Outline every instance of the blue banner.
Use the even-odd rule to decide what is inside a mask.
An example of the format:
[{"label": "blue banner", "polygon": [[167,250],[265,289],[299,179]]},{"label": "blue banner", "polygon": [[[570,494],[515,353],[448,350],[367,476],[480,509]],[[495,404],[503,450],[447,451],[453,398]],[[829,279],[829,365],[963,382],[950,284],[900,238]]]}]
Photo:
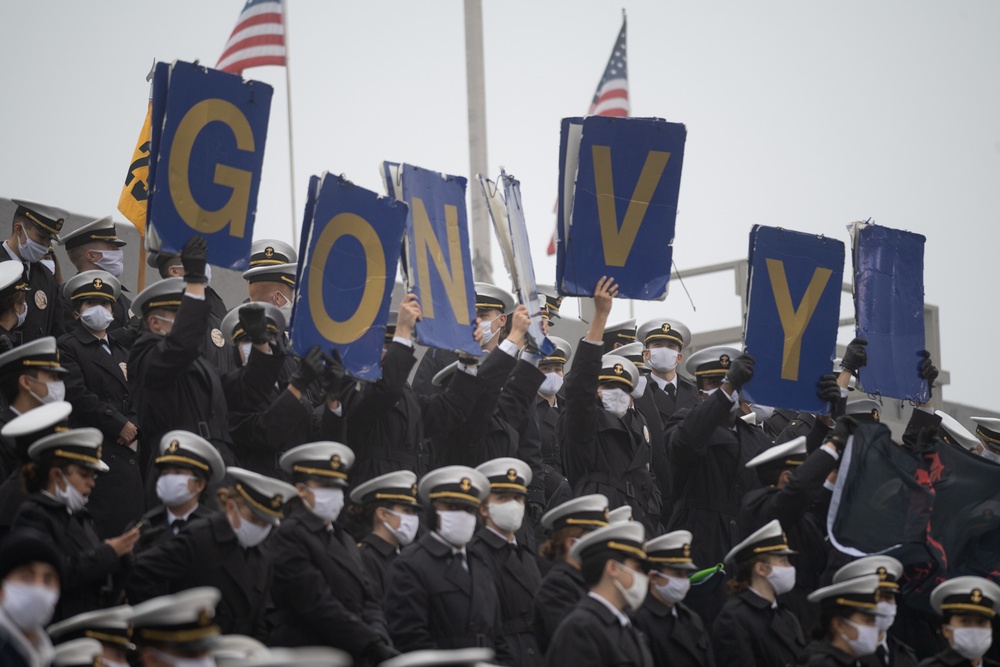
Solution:
[{"label": "blue banner", "polygon": [[179,252],[192,235],[201,234],[208,239],[208,262],[231,269],[245,269],[248,264],[272,93],[270,86],[234,75],[177,61],[170,68],[168,81],[163,85],[162,68],[158,66],[154,78],[153,123],[156,152],[152,154],[150,177],[153,195],[149,203],[149,219],[156,229],[164,252]]},{"label": "blue banner", "polygon": [[325,350],[338,349],[346,369],[355,378],[373,381],[381,377],[381,356],[390,301],[407,213],[406,205],[354,185],[341,177],[324,173],[314,204],[314,213],[303,236],[308,239],[300,254],[300,278],[296,293],[290,332],[293,348],[297,354],[303,355],[316,344]]},{"label": "blue banner", "polygon": [[618,297],[645,300],[657,299],[665,294],[671,268],[673,240],[686,134],[685,126],[660,119],[622,118],[592,116],[582,119],[564,119],[560,148],[560,186],[557,261],[557,285],[562,295],[590,296],[601,276],[613,276],[619,288]]},{"label": "blue banner", "polygon": [[383,167],[387,185],[394,196],[403,198],[409,206],[406,228],[407,261],[404,265],[413,278],[408,288],[417,295],[423,318],[416,325],[417,340],[422,345],[480,356],[483,351],[473,337],[475,325],[475,296],[465,199],[466,179],[430,171],[406,164],[398,168],[398,182],[389,176],[396,166],[386,162]]},{"label": "blue banner", "polygon": [[921,403],[929,400],[927,382],[919,377],[918,368],[923,359],[919,352],[925,349],[923,273],[924,236],[864,223],[856,225],[854,243],[854,274],[857,336],[868,340],[868,365],[860,371],[859,381],[866,392]]},{"label": "blue banner", "polygon": [[812,413],[829,413],[829,405],[817,396],[817,383],[822,375],[832,373],[840,315],[840,301],[846,248],[842,242],[830,238],[758,225],[750,233],[749,274],[744,342],[745,350],[756,360],[754,378],[743,388],[747,400],[763,405]]}]

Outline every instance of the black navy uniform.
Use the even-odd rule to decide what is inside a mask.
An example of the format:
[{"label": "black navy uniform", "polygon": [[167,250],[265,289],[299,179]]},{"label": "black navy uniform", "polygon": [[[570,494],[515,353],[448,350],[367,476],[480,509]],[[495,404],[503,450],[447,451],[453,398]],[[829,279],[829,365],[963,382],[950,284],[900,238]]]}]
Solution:
[{"label": "black navy uniform", "polygon": [[781,605],[775,607],[767,600],[748,588],[729,598],[714,622],[712,632],[714,652],[717,663],[729,667],[780,667],[793,665],[806,646],[801,627],[793,612]]},{"label": "black navy uniform", "polygon": [[25,263],[14,255],[5,241],[0,256],[0,261],[17,261],[25,265],[27,273],[28,291],[24,294],[27,311],[23,324],[12,332],[15,344],[21,344],[49,336],[59,337],[64,331],[64,315],[62,305],[62,296],[54,274],[41,263]]},{"label": "black navy uniform", "polygon": [[74,407],[69,421],[72,428],[93,427],[101,431],[104,437],[101,457],[111,470],[102,474],[100,482],[91,493],[88,502],[100,538],[108,538],[120,535],[125,527],[142,515],[143,477],[138,451],[118,443],[118,435],[127,422],[139,423],[132,405],[127,376],[128,351],[108,335],[105,339],[107,346],[77,322],[58,341],[63,366],[69,371],[65,376],[66,398]]},{"label": "black navy uniform", "polygon": [[603,667],[609,665],[625,665],[639,667],[651,667],[654,663],[645,637],[632,624],[622,625],[618,618],[601,602],[588,595],[584,597],[558,628],[547,651],[545,664],[549,667]]},{"label": "black navy uniform", "polygon": [[559,625],[588,592],[581,571],[564,561],[556,562],[543,579],[536,595],[534,611],[534,624],[537,643],[542,651],[546,652],[551,639]]},{"label": "black navy uniform", "polygon": [[637,627],[648,637],[654,664],[658,667],[714,667],[715,663],[709,636],[700,617],[683,603],[677,603],[671,608],[650,594],[646,598],[643,605],[635,614],[634,621]]},{"label": "black navy uniform", "polygon": [[362,540],[359,545],[362,561],[374,590],[376,598],[380,601],[384,599],[386,594],[386,578],[388,569],[392,562],[399,555],[400,551],[396,546],[386,541],[370,531]]}]

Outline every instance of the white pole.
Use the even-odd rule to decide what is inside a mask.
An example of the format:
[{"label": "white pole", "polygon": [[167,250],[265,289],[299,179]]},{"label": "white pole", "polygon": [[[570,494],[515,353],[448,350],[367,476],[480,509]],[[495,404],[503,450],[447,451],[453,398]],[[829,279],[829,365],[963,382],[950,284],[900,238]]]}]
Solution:
[{"label": "white pole", "polygon": [[[488,174],[484,57],[483,53],[482,0],[464,0],[469,133],[470,167],[469,181],[474,184],[477,174]],[[471,224],[473,273],[476,280],[493,283],[491,251],[491,230],[484,198],[471,188]]]},{"label": "white pole", "polygon": [[288,0],[284,0],[282,4],[285,51],[285,68],[288,136],[290,188],[291,223],[292,235],[291,244],[293,248],[297,246],[299,239],[297,228],[297,209],[295,201],[295,186],[294,149],[292,113],[292,100],[290,78],[290,54],[289,39]]}]

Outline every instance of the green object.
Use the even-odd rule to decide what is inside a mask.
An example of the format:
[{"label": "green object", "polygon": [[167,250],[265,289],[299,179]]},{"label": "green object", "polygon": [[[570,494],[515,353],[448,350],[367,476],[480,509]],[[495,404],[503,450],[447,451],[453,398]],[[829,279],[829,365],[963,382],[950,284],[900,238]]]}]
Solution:
[{"label": "green object", "polygon": [[717,573],[725,574],[724,568],[722,562],[712,567],[698,571],[689,577],[689,579],[692,585],[698,585],[703,583],[710,579]]}]

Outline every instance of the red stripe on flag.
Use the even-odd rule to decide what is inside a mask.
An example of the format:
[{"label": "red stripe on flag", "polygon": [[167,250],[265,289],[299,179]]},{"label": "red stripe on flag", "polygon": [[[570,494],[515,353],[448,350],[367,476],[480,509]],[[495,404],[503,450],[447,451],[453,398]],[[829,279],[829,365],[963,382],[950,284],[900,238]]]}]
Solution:
[{"label": "red stripe on flag", "polygon": [[238,51],[253,47],[273,45],[280,46],[284,46],[284,35],[259,35],[239,41],[225,51],[220,58],[219,62],[223,61],[230,56]]},{"label": "red stripe on flag", "polygon": [[240,74],[243,70],[254,67],[270,65],[284,66],[286,63],[284,56],[261,56],[235,62],[221,70],[230,73]]},{"label": "red stripe on flag", "polygon": [[282,24],[282,16],[281,12],[269,12],[249,17],[245,19],[239,20],[233,32],[233,34],[250,27],[257,25],[273,23]]},{"label": "red stripe on flag", "polygon": [[556,235],[554,232],[550,239],[550,241],[547,250],[547,255],[551,256],[552,255],[556,254]]},{"label": "red stripe on flag", "polygon": [[602,94],[598,99],[596,106],[607,100],[617,98],[628,99],[628,92],[627,88],[619,88],[610,90]]},{"label": "red stripe on flag", "polygon": [[604,117],[628,117],[628,113],[625,109],[617,108],[611,108],[613,109],[608,109],[597,115]]}]

